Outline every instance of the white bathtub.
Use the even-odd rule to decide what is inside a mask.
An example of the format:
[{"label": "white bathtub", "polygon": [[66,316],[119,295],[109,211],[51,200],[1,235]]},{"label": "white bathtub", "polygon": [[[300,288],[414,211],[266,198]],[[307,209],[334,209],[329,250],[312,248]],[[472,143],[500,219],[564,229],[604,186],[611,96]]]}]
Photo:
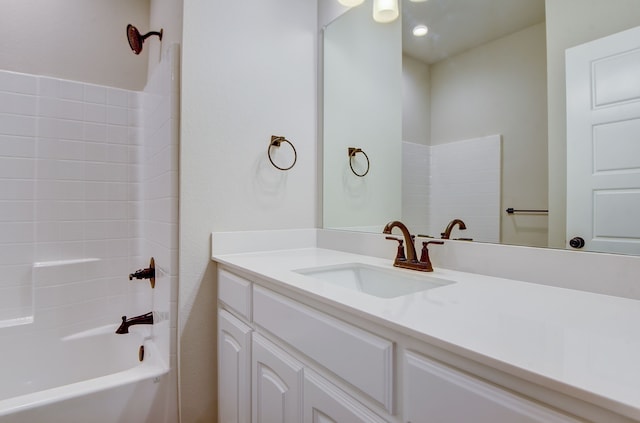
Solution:
[{"label": "white bathtub", "polygon": [[[0,423],[37,423],[41,422],[90,423],[133,423],[154,421],[155,410],[164,409],[166,383],[161,383],[169,369],[161,358],[149,336],[150,327],[132,327],[129,334],[118,335],[114,333],[117,325],[109,325],[57,339],[29,336],[17,338],[9,345],[0,345]],[[144,344],[144,360],[139,362],[139,347]]]}]

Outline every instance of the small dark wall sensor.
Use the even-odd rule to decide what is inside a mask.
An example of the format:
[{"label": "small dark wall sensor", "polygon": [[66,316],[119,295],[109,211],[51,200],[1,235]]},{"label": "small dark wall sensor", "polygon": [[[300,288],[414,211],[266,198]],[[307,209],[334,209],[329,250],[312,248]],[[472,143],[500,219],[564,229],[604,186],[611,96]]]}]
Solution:
[{"label": "small dark wall sensor", "polygon": [[137,28],[129,23],[127,26],[127,38],[131,49],[136,55],[140,54],[143,48],[144,41],[151,36],[157,35],[161,42],[162,38],[163,32],[162,28],[159,32],[155,31],[149,32],[143,35],[141,35]]}]

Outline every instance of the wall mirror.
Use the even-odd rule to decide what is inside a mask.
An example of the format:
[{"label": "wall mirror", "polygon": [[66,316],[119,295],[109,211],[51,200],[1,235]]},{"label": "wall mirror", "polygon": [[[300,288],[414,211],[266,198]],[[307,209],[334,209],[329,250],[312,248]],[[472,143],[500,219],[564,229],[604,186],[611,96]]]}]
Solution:
[{"label": "wall mirror", "polygon": [[[323,228],[379,232],[387,221],[402,219],[413,232],[438,237],[452,218],[465,220],[467,230],[454,229],[451,238],[471,238],[475,241],[567,249],[573,235],[587,239],[586,250],[640,255],[640,228],[614,223],[633,219],[640,207],[640,183],[630,182],[606,192],[626,195],[593,197],[588,212],[578,207],[567,187],[583,154],[573,152],[567,144],[567,115],[572,126],[573,101],[567,106],[567,90],[581,90],[571,84],[567,87],[565,51],[595,42],[598,58],[584,61],[583,68],[603,57],[631,57],[599,66],[601,97],[623,93],[601,108],[609,110],[610,104],[640,104],[640,95],[630,94],[613,69],[629,68],[627,76],[638,75],[636,56],[627,53],[639,47],[625,44],[623,53],[602,51],[601,44],[624,45],[612,36],[640,25],[640,2],[632,0],[432,0],[421,2],[401,0],[401,18],[387,25],[372,21],[371,1],[347,10],[324,28],[322,56],[323,218]],[[610,152],[586,160],[590,165],[610,157],[630,156],[640,148],[636,141],[603,143],[603,136],[589,140],[590,145],[616,145]],[[624,163],[602,164],[602,174],[640,174],[640,161],[628,160]],[[625,128],[599,131],[615,137],[626,130],[625,138],[637,128],[629,123]],[[427,35],[418,38],[411,33],[416,25],[427,25]],[[589,241],[610,238],[616,235],[616,246]],[[352,171],[368,165],[368,173],[362,178]],[[349,148],[361,149],[368,155],[349,156]],[[587,94],[597,81],[586,80],[582,82]],[[580,220],[587,222],[585,231],[571,223]],[[509,208],[526,212],[507,213]],[[594,102],[588,93],[584,102]]]}]

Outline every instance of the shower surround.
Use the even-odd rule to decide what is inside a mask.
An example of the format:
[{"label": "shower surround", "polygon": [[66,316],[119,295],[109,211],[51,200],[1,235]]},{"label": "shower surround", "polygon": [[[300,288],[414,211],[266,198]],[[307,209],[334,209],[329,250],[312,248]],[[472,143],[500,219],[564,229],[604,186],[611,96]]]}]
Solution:
[{"label": "shower surround", "polygon": [[[133,316],[153,310],[157,317],[151,337],[166,368],[175,369],[175,349],[170,346],[176,328],[178,169],[178,45],[164,51],[162,62],[150,77],[143,93],[41,76],[0,71],[0,342],[18,342],[26,337],[50,338],[53,334],[62,337],[119,322],[122,315]],[[147,281],[128,281],[128,274],[148,265],[150,256],[156,257],[157,287],[152,291]],[[164,415],[177,414],[174,397]],[[166,379],[175,387],[174,371]],[[169,395],[176,397],[174,387]]]}]

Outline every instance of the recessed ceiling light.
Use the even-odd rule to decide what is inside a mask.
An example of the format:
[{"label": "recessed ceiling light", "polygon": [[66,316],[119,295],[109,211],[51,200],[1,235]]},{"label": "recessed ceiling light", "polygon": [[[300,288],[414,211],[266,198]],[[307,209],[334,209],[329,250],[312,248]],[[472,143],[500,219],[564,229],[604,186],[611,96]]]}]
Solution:
[{"label": "recessed ceiling light", "polygon": [[417,37],[421,37],[426,35],[428,32],[428,27],[425,25],[422,24],[418,25],[413,28],[413,35]]}]

